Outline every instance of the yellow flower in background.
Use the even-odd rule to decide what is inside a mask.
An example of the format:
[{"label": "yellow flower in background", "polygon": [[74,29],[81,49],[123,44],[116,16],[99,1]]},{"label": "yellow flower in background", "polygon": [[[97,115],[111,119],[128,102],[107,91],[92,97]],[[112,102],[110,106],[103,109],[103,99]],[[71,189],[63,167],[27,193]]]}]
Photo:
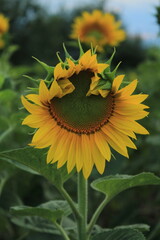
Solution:
[{"label": "yellow flower in background", "polygon": [[2,14],[0,14],[0,35],[4,34],[5,33],[9,30],[9,22],[8,18],[7,18]]},{"label": "yellow flower in background", "polygon": [[0,49],[4,48],[5,44],[4,40],[0,38]]},{"label": "yellow flower in background", "polygon": [[122,41],[125,39],[126,35],[124,31],[125,30],[120,29],[121,25],[121,22],[116,20],[114,16],[115,15],[113,15],[109,13],[103,13],[103,12],[99,10],[95,10],[91,13],[87,12],[86,11],[82,13],[82,16],[75,18],[74,22],[72,26],[72,32],[70,36],[73,40],[79,38],[81,42],[88,43],[92,43],[94,47],[98,46],[98,51],[103,51],[103,48],[105,45],[116,46]]},{"label": "yellow flower in background", "polygon": [[149,95],[139,94],[132,95],[137,85],[137,80],[135,80],[120,90],[120,86],[123,80],[124,75],[117,76],[112,79],[106,76],[113,76],[108,63],[98,63],[97,56],[91,49],[85,53],[81,54],[80,59],[75,61],[71,58],[66,58],[65,62],[58,63],[54,69],[54,80],[49,83],[41,80],[39,86],[39,92],[36,94],[29,94],[22,98],[22,102],[24,106],[30,114],[23,120],[23,124],[37,129],[33,137],[30,145],[39,148],[49,148],[47,155],[47,163],[53,163],[57,162],[57,169],[66,164],[69,174],[75,166],[78,173],[81,169],[85,178],[88,178],[91,173],[94,164],[101,175],[105,169],[106,161],[110,161],[112,148],[122,155],[128,157],[127,147],[137,149],[131,138],[136,139],[136,134],[148,134],[147,130],[136,121],[148,116],[147,106],[142,103]]}]

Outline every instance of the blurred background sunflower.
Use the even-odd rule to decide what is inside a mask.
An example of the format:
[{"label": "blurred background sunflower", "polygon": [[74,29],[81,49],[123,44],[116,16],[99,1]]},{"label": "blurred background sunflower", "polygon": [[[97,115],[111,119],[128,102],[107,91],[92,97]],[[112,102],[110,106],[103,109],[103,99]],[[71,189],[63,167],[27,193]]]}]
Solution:
[{"label": "blurred background sunflower", "polygon": [[70,36],[71,38],[75,39],[79,38],[81,42],[84,42],[88,44],[92,43],[94,48],[95,47],[97,46],[97,50],[99,51],[103,51],[103,47],[106,45],[113,46],[117,46],[121,41],[125,40],[125,31],[121,29],[121,23],[120,21],[116,21],[115,16],[109,13],[103,13],[103,12],[99,10],[95,10],[91,13],[84,11],[81,16],[74,19],[74,22],[72,26],[72,32]]},{"label": "blurred background sunflower", "polygon": [[9,28],[9,19],[2,14],[0,12],[0,49],[4,48],[5,44],[4,35],[8,32]]}]

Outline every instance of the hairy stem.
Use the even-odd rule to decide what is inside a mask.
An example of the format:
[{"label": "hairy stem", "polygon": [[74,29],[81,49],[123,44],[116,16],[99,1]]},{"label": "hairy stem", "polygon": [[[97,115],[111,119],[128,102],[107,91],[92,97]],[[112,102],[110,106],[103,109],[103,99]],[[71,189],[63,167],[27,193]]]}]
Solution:
[{"label": "hairy stem", "polygon": [[85,180],[83,175],[81,171],[78,175],[78,205],[79,211],[81,215],[81,217],[78,221],[78,240],[87,240],[87,230],[86,232],[87,225],[88,207],[88,185],[87,180]]},{"label": "hairy stem", "polygon": [[73,214],[74,214],[76,219],[80,219],[81,217],[79,212],[73,200],[72,199],[69,195],[67,191],[65,190],[63,186],[62,187],[58,189],[61,194],[64,198],[65,200],[66,198],[66,200],[70,206],[72,210]]},{"label": "hairy stem", "polygon": [[60,232],[62,236],[63,236],[65,240],[70,240],[70,239],[67,235],[67,234],[61,225],[56,222],[54,222],[55,225]]},{"label": "hairy stem", "polygon": [[107,197],[105,197],[105,198],[101,203],[97,209],[92,217],[87,229],[87,232],[89,236],[95,224],[101,213],[106,205],[108,201]]}]

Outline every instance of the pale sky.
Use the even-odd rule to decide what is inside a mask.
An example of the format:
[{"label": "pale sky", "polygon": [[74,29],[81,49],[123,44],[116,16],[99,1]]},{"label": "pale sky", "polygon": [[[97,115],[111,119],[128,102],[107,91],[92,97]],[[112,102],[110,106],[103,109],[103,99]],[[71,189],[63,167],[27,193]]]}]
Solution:
[{"label": "pale sky", "polygon": [[[159,30],[158,26],[156,23],[156,19],[154,15],[155,13],[155,8],[159,3],[160,5],[160,0],[106,0],[105,9],[106,10],[118,12],[120,14],[122,21],[126,28],[130,36],[141,35],[142,38],[148,42],[155,44],[160,44],[160,39],[157,39],[157,35]],[[50,13],[54,13],[58,12],[61,8],[66,9],[64,10],[69,11],[80,6],[88,5],[92,4],[92,7],[96,1],[92,0],[38,0],[44,7],[49,8]],[[97,0],[96,2],[100,1],[101,0]]]}]

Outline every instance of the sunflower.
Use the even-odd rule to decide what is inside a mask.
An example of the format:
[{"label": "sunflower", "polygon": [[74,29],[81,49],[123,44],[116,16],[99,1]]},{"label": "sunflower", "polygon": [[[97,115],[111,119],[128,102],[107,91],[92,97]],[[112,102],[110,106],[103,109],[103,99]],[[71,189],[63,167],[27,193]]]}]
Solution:
[{"label": "sunflower", "polygon": [[115,17],[112,14],[108,13],[104,13],[99,10],[95,10],[91,13],[87,12],[83,12],[81,17],[76,17],[72,26],[72,32],[70,36],[73,40],[79,38],[81,42],[89,43],[90,45],[91,41],[94,47],[98,46],[98,51],[103,51],[103,47],[106,45],[112,46],[116,46],[122,41],[125,39],[125,34],[124,30],[120,29],[121,23],[120,21],[116,21]]},{"label": "sunflower", "polygon": [[1,35],[7,32],[9,28],[9,22],[8,18],[7,18],[2,14],[0,14],[0,35]]},{"label": "sunflower", "polygon": [[149,95],[139,94],[132,95],[137,85],[137,80],[135,80],[120,90],[120,86],[125,75],[114,76],[115,71],[111,72],[108,63],[98,63],[97,56],[91,49],[80,55],[79,60],[74,61],[71,57],[66,58],[65,62],[58,63],[54,69],[53,77],[51,81],[41,80],[39,84],[39,90],[37,94],[29,94],[22,98],[22,102],[24,106],[30,114],[21,123],[37,129],[31,141],[30,145],[39,148],[49,148],[46,161],[51,164],[57,162],[57,169],[66,164],[69,174],[74,167],[78,172],[82,171],[85,178],[88,178],[91,173],[94,164],[100,174],[104,173],[106,161],[110,162],[111,156],[111,147],[122,155],[128,158],[128,154],[127,147],[137,149],[131,138],[136,139],[136,134],[148,134],[147,130],[136,121],[148,115],[147,106],[142,103]]}]

